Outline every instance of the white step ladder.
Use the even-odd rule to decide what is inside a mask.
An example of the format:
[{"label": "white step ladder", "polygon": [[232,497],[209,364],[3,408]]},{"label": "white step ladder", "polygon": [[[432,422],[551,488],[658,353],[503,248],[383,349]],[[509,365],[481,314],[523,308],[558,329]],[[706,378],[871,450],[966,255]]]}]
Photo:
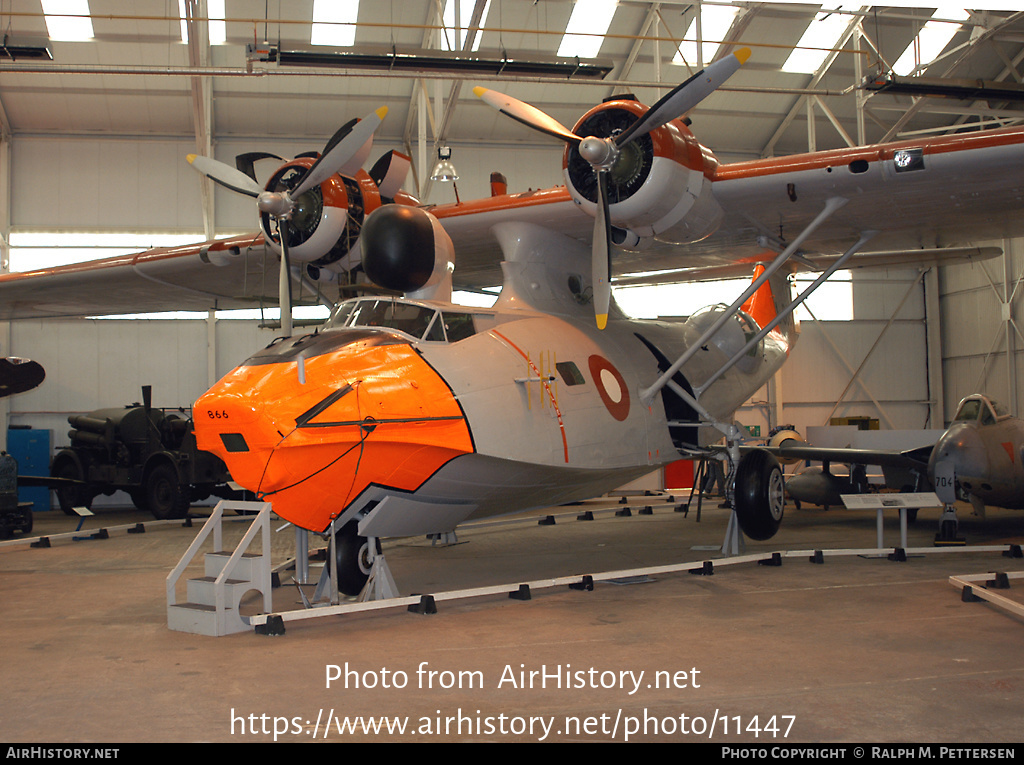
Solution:
[{"label": "white step ladder", "polygon": [[[272,582],[270,542],[270,526],[271,504],[267,502],[248,502],[221,500],[198,535],[168,577],[166,582],[168,627],[173,630],[211,636],[221,636],[253,629],[249,618],[240,614],[240,602],[246,593],[255,590],[263,595],[263,613],[272,612]],[[225,510],[239,510],[258,513],[234,551],[223,551],[223,515]],[[177,584],[179,579],[212,533],[214,550],[204,555],[204,577],[187,580],[187,602],[177,602]],[[247,551],[261,531],[262,550],[258,552]]]}]

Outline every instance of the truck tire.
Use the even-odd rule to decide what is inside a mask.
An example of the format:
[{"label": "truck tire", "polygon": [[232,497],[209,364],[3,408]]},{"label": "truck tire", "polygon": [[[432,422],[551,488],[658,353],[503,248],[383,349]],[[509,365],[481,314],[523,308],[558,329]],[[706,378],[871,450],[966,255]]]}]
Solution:
[{"label": "truck tire", "polygon": [[[94,495],[87,487],[61,487],[56,490],[57,500],[62,511],[67,515],[72,516],[76,515],[72,508],[81,507],[90,508]],[[75,480],[83,480],[82,471],[76,461],[66,460],[54,471],[54,477]]]},{"label": "truck tire", "polygon": [[180,484],[176,469],[170,463],[161,462],[150,470],[145,480],[145,488],[146,506],[157,520],[184,518],[190,507],[189,500],[188,487]]}]

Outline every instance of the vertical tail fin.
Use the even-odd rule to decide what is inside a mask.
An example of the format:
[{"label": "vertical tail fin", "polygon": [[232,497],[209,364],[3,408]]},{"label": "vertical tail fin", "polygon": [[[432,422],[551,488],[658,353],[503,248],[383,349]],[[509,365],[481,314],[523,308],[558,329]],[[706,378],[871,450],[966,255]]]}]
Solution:
[{"label": "vertical tail fin", "polygon": [[[792,289],[786,275],[776,272],[752,295],[742,307],[743,311],[752,317],[759,327],[763,328],[773,320],[785,308],[792,302]],[[794,340],[799,330],[793,314],[789,314],[774,330],[786,337]],[[766,269],[762,264],[755,268],[753,279],[757,279]]]}]

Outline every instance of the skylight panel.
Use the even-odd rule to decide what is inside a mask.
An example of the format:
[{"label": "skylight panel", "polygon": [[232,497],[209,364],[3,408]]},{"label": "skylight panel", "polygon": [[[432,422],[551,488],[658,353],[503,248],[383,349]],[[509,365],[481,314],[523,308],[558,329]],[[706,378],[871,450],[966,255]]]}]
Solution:
[{"label": "skylight panel", "polygon": [[209,18],[209,27],[208,32],[210,45],[215,45],[224,44],[226,41],[225,0],[207,0],[207,10]]},{"label": "skylight panel", "polygon": [[188,25],[186,17],[186,8],[185,6],[186,0],[178,0],[179,15],[180,21],[181,39],[183,43],[188,43]]},{"label": "skylight panel", "polygon": [[[963,27],[959,24],[942,21],[930,20],[923,27],[915,39],[902,54],[893,67],[893,73],[902,76],[910,75],[915,69],[919,60],[922,69],[934,61],[942,52],[956,33]],[[938,10],[933,15],[941,18],[965,21],[969,19],[969,13],[962,9]]]},{"label": "skylight panel", "polygon": [[[207,11],[209,19],[208,26],[209,43],[214,46],[226,43],[226,27],[225,0],[207,0]],[[188,24],[186,18],[185,0],[178,0],[181,35],[182,43],[188,43]]]},{"label": "skylight panel", "polygon": [[[475,0],[446,0],[443,12],[443,23],[442,48],[448,50],[463,50],[473,11],[476,4]],[[485,25],[490,7],[490,0],[487,0],[481,17],[480,28],[477,32],[470,48],[475,52],[479,49],[483,29]],[[459,17],[459,27],[457,30],[455,17],[456,3],[458,3]]]},{"label": "skylight panel", "polygon": [[849,17],[829,10],[822,10],[813,18],[794,49],[782,67],[783,72],[813,74],[822,66],[831,49],[836,46],[849,25]]},{"label": "skylight panel", "polygon": [[312,22],[311,44],[338,47],[346,47],[354,44],[359,4],[357,0],[348,0],[342,3],[335,0],[314,0]]},{"label": "skylight panel", "polygon": [[49,38],[55,41],[81,41],[93,39],[94,34],[90,16],[90,11],[88,0],[42,0],[42,6]]},{"label": "skylight panel", "polygon": [[616,0],[577,0],[557,52],[558,57],[566,57],[595,58],[598,54],[609,27],[616,8]]},{"label": "skylight panel", "polygon": [[704,42],[701,49],[702,58],[699,60],[696,40],[697,36],[697,21],[695,17],[685,34],[684,38],[672,60],[673,64],[695,64],[701,59],[705,65],[712,62],[720,46],[720,41],[725,39],[739,11],[738,7],[702,5],[701,16],[701,29]]}]

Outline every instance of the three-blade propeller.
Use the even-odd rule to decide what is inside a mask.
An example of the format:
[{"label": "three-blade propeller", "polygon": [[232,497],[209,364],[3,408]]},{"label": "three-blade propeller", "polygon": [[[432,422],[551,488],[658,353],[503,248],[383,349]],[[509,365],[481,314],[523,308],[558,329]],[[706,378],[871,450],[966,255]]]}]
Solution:
[{"label": "three-blade propeller", "polygon": [[622,147],[688,112],[724,83],[750,56],[749,48],[742,48],[705,68],[667,94],[626,130],[616,136],[602,137],[577,135],[537,108],[506,95],[480,87],[474,88],[474,93],[490,106],[527,126],[576,146],[581,157],[591,165],[596,175],[598,193],[592,251],[592,275],[596,321],[600,330],[606,326],[610,303],[611,247],[611,225],[609,213],[607,174],[614,166]]},{"label": "three-blade propeller", "polygon": [[296,208],[297,200],[304,194],[337,173],[352,175],[361,167],[366,158],[374,133],[387,114],[387,107],[382,107],[358,122],[341,138],[336,135],[328,142],[323,151],[294,189],[276,191],[266,190],[248,175],[222,162],[192,153],[187,158],[192,167],[215,182],[232,190],[256,198],[259,211],[268,214],[277,221],[282,261],[279,284],[282,328],[286,335],[291,335],[291,285],[288,246],[288,222]]}]

